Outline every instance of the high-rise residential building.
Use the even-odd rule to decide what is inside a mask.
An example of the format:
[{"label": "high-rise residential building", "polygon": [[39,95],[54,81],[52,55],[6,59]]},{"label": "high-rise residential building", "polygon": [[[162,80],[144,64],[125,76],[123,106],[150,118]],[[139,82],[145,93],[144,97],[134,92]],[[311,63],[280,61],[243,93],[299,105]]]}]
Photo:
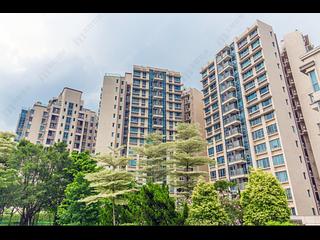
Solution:
[{"label": "high-rise residential building", "polygon": [[203,87],[206,136],[208,143],[208,155],[216,160],[216,164],[210,167],[211,180],[226,179],[236,182],[239,189],[243,189],[247,181],[247,175],[250,167],[259,168],[274,175],[285,189],[292,215],[317,215],[317,207],[308,172],[304,159],[303,149],[300,143],[299,137],[287,88],[276,36],[271,26],[257,20],[254,25],[246,29],[244,33],[237,37],[230,43],[217,52],[215,59],[210,62],[201,70]]},{"label": "high-rise residential building", "polygon": [[170,141],[174,140],[176,130],[175,126],[182,121],[182,101],[181,97],[182,93],[181,73],[165,69],[150,67],[146,67],[134,65],[133,68],[133,78],[130,102],[128,133],[128,140],[127,144],[128,148],[128,156],[132,157],[128,165],[128,170],[133,171],[137,169],[138,163],[138,158],[131,148],[145,143],[146,135],[153,132],[159,132],[163,134],[163,141]]},{"label": "high-rise residential building", "polygon": [[303,149],[303,158],[307,166],[307,171],[302,173],[310,176],[312,183],[312,187],[318,206],[318,212],[320,209],[319,198],[320,182],[319,176],[320,170],[320,150],[319,146],[320,140],[320,94],[319,79],[318,77],[320,73],[320,47],[314,48],[310,42],[308,36],[296,31],[285,35],[282,44],[282,51],[281,55],[285,73],[286,80],[293,110],[293,118],[295,118],[297,125],[297,131],[300,137],[300,144]]},{"label": "high-rise residential building", "polygon": [[[203,108],[204,110],[203,93],[195,88],[188,88],[188,89],[182,91],[182,110],[183,122],[188,123],[193,123],[198,125],[202,137],[205,139],[205,132],[204,115]],[[205,165],[198,168],[200,169],[198,170],[208,172],[208,165]],[[201,155],[207,156],[206,155],[206,151],[204,151]],[[208,176],[205,177],[207,181],[209,180]]]},{"label": "high-rise residential building", "polygon": [[[78,151],[78,152],[87,150],[93,154],[95,151],[96,131],[97,123],[97,117],[95,112],[88,109],[83,108],[82,92],[71,88],[64,88],[58,97],[56,97],[49,101],[48,105],[44,105],[37,101],[32,108],[27,111],[26,115],[26,119],[22,130],[17,130],[23,133],[20,138],[25,138],[33,143],[38,143],[48,146],[52,145],[56,142],[65,142],[67,145],[67,149],[71,151]],[[20,116],[19,122],[22,121]]]},{"label": "high-rise residential building", "polygon": [[23,134],[24,126],[26,122],[28,113],[28,110],[26,109],[22,109],[19,115],[19,118],[18,123],[16,129],[16,135],[15,140],[18,141],[22,138]]},{"label": "high-rise residential building", "polygon": [[[110,148],[117,148],[127,144],[128,130],[128,124],[130,101],[131,91],[132,73],[126,73],[125,76],[114,74],[106,74],[103,81],[103,86],[101,90],[100,98],[99,109],[98,115],[99,117],[96,146],[96,153],[105,153],[109,152]],[[126,148],[124,150],[126,153]]]}]

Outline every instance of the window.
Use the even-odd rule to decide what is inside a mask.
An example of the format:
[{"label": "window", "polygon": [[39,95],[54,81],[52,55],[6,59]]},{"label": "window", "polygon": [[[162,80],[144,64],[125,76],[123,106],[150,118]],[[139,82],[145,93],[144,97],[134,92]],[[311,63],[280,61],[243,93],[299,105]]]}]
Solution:
[{"label": "window", "polygon": [[276,166],[283,165],[284,163],[284,158],[282,154],[278,155],[272,156],[273,165]]},{"label": "window", "polygon": [[266,151],[266,144],[264,143],[260,144],[259,144],[255,146],[254,145],[255,153],[258,154]]},{"label": "window", "polygon": [[268,168],[270,167],[269,160],[268,158],[265,158],[257,160],[257,167],[263,169]]},{"label": "window", "polygon": [[276,149],[281,148],[281,146],[280,139],[276,139],[269,141],[271,151],[272,150]]},{"label": "window", "polygon": [[266,86],[264,87],[259,90],[261,96],[262,95],[263,95],[269,92],[269,88],[270,87]]},{"label": "window", "polygon": [[257,72],[263,69],[264,67],[264,62],[259,63],[256,67],[255,66],[256,72]]},{"label": "window", "polygon": [[266,80],[267,79],[266,74],[266,73],[263,74],[257,77],[258,84],[259,83],[260,83]]},{"label": "window", "polygon": [[216,152],[219,152],[223,151],[223,145],[221,144],[219,145],[217,145],[216,148]]},{"label": "window", "polygon": [[259,39],[257,40],[251,44],[252,50],[253,50],[259,46],[260,46],[260,40]]},{"label": "window", "polygon": [[241,68],[243,69],[247,67],[251,64],[251,61],[249,57],[247,60],[246,60],[242,63],[241,64]]},{"label": "window", "polygon": [[210,174],[212,179],[216,179],[216,171],[211,171]]},{"label": "window", "polygon": [[217,164],[222,164],[226,161],[224,161],[224,157],[223,156],[219,156],[218,158],[217,156]]},{"label": "window", "polygon": [[296,214],[295,208],[293,206],[291,209],[291,215],[295,216]]},{"label": "window", "polygon": [[264,115],[264,117],[266,121],[270,120],[274,118],[274,112],[270,112],[270,113]]},{"label": "window", "polygon": [[256,61],[258,59],[262,56],[262,51],[261,50],[257,52],[253,55],[253,60]]},{"label": "window", "polygon": [[220,177],[224,177],[226,175],[225,170],[226,169],[219,169],[218,172],[218,176]]},{"label": "window", "polygon": [[292,200],[292,196],[291,189],[290,188],[286,188],[285,190],[287,199],[290,200]]},{"label": "window", "polygon": [[210,147],[212,148],[208,148],[208,155],[211,156],[214,154],[214,147]]},{"label": "window", "polygon": [[244,73],[243,72],[243,76],[242,74],[244,80],[252,76],[253,76],[253,72],[251,68],[250,70],[249,70]]},{"label": "window", "polygon": [[251,94],[246,97],[247,101],[248,102],[252,101],[257,98],[257,96],[256,92],[255,92]]},{"label": "window", "polygon": [[138,133],[138,128],[136,127],[131,127],[130,130],[132,133]]},{"label": "window", "polygon": [[268,126],[267,127],[267,131],[268,135],[270,135],[274,133],[278,132],[276,123],[273,124]]},{"label": "window", "polygon": [[255,86],[255,82],[254,81],[250,81],[250,82],[244,85],[245,90],[247,90],[254,87]]},{"label": "window", "polygon": [[250,120],[250,124],[251,126],[255,126],[259,124],[261,124],[261,117],[260,117]]},{"label": "window", "polygon": [[316,70],[311,70],[313,71],[309,72],[309,76],[311,80],[312,86],[314,91],[316,92],[320,90],[319,84],[317,78],[315,71]]},{"label": "window", "polygon": [[264,133],[262,128],[253,132],[252,133],[253,140],[255,140],[260,139],[264,137]]},{"label": "window", "polygon": [[271,105],[272,103],[272,102],[271,98],[270,98],[266,100],[261,102],[262,107],[266,107]]},{"label": "window", "polygon": [[277,172],[275,173],[277,180],[278,178],[278,181],[282,183],[287,182],[288,182],[288,178],[287,173],[286,171],[279,171],[281,172]]},{"label": "window", "polygon": [[136,167],[137,163],[137,162],[134,158],[133,160],[129,160],[128,163],[129,166],[132,167]]},{"label": "window", "polygon": [[245,49],[240,52],[239,53],[240,58],[242,58],[246,56],[246,54],[247,56],[249,52],[249,48],[247,48]]},{"label": "window", "polygon": [[137,138],[130,138],[130,143],[133,144],[137,144]]},{"label": "window", "polygon": [[251,114],[259,110],[259,105],[255,105],[253,106],[248,108],[249,115],[250,114]]}]

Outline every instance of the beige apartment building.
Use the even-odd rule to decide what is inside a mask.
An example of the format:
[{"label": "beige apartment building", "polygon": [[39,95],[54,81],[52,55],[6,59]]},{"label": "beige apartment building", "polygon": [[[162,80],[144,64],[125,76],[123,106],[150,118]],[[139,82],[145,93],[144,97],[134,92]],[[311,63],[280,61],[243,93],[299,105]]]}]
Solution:
[{"label": "beige apartment building", "polygon": [[[204,110],[203,96],[202,92],[201,92],[195,88],[188,88],[188,89],[182,91],[182,110],[183,122],[188,123],[194,123],[198,125],[202,136],[205,140],[205,132],[204,115],[203,108]],[[203,166],[199,167],[199,170],[207,172],[209,172],[209,170],[208,165]],[[209,180],[209,177],[207,175],[206,180],[210,181]],[[202,155],[206,155],[206,151],[202,153],[204,154]]]},{"label": "beige apartment building", "polygon": [[[35,103],[33,107],[27,111],[25,119],[22,129],[20,139],[25,138],[33,143],[42,144],[46,146],[50,146],[57,142],[65,142],[67,145],[67,149],[71,151],[84,151],[88,150],[91,154],[95,152],[95,148],[97,121],[97,117],[95,112],[88,109],[83,108],[82,92],[77,90],[65,87],[59,96],[54,98],[49,101],[48,105],[44,105],[39,102]],[[21,122],[19,118],[19,123]]]},{"label": "beige apartment building", "polygon": [[[116,148],[123,146],[127,144],[128,130],[128,122],[130,101],[132,80],[132,73],[126,73],[125,76],[114,74],[105,74],[103,82],[103,86],[101,90],[99,107],[98,116],[99,116],[96,146],[96,153],[105,153],[109,152],[110,148]],[[126,152],[126,147],[123,151]]]},{"label": "beige apartment building", "polygon": [[318,206],[318,210],[320,209],[319,198],[320,181],[319,177],[320,167],[320,150],[319,146],[320,140],[320,104],[320,89],[319,85],[320,63],[320,47],[314,48],[310,42],[308,36],[296,31],[285,35],[282,44],[282,60],[285,71],[288,88],[294,112],[293,116],[296,120],[298,129],[297,130],[300,136],[300,141],[304,151],[304,157],[307,167],[307,171],[302,173],[309,176],[311,179],[313,190]]},{"label": "beige apartment building", "polygon": [[210,167],[211,180],[226,179],[236,182],[239,189],[243,189],[247,181],[247,175],[250,167],[259,168],[271,173],[277,178],[285,189],[292,215],[318,215],[317,206],[309,175],[304,173],[308,172],[305,161],[303,151],[300,141],[287,88],[276,36],[271,26],[257,20],[254,25],[246,29],[244,33],[234,39],[231,44],[224,47],[216,54],[216,58],[201,69],[203,89],[206,137],[208,144],[208,155],[216,160],[216,164]]}]

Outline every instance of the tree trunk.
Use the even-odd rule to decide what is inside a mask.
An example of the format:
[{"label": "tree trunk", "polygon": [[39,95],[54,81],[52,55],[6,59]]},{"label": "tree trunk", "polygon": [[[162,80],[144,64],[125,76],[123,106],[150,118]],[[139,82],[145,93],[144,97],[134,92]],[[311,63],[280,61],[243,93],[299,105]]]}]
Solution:
[{"label": "tree trunk", "polygon": [[10,227],[11,223],[11,222],[13,215],[15,209],[13,207],[10,214],[9,223],[8,224]]},{"label": "tree trunk", "polygon": [[113,225],[114,227],[116,222],[115,219],[115,201],[113,197],[112,201],[112,205],[113,219]]}]

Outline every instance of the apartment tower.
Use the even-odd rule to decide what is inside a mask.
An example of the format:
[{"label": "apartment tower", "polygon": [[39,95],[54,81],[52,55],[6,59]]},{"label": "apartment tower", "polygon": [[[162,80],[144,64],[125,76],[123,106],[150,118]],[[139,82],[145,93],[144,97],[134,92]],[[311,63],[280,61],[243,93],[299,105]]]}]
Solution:
[{"label": "apartment tower", "polygon": [[295,118],[297,125],[297,131],[300,137],[300,143],[303,149],[303,158],[308,170],[302,174],[309,175],[312,185],[312,190],[316,199],[318,210],[318,214],[320,209],[319,198],[320,181],[319,177],[320,167],[320,150],[319,146],[320,140],[320,104],[319,72],[320,68],[320,47],[314,48],[310,42],[308,36],[297,31],[285,35],[282,44],[282,51],[281,55],[285,73],[288,90],[293,108],[293,118]]},{"label": "apartment tower", "polygon": [[17,132],[22,132],[20,138],[25,138],[31,142],[37,144],[42,144],[46,146],[50,146],[57,142],[65,142],[67,145],[67,149],[71,151],[84,151],[88,150],[91,154],[95,152],[95,143],[96,133],[97,117],[95,112],[88,109],[83,108],[82,92],[77,90],[65,87],[58,97],[52,98],[46,106],[39,102],[36,102],[31,109],[27,110],[27,113],[21,114],[18,123],[23,122],[22,118],[26,118],[22,127],[18,124]]},{"label": "apartment tower", "polygon": [[138,163],[138,158],[133,151],[131,147],[142,145],[145,143],[147,133],[158,132],[163,134],[163,141],[170,141],[174,140],[174,136],[176,131],[175,126],[182,121],[182,101],[181,97],[182,93],[182,89],[181,76],[179,72],[159,68],[134,65],[133,68],[133,79],[131,95],[129,117],[128,142],[128,156],[132,157],[128,165],[128,170],[133,171],[137,169]]},{"label": "apartment tower", "polygon": [[[110,148],[116,148],[123,146],[127,144],[128,128],[128,124],[130,101],[131,91],[132,73],[126,73],[125,76],[114,74],[105,74],[103,82],[103,86],[101,90],[99,108],[98,115],[99,115],[97,136],[96,147],[96,153],[106,153],[110,151]],[[126,148],[123,148],[124,154],[126,153]]]},{"label": "apartment tower", "polygon": [[244,33],[237,37],[230,43],[217,52],[216,57],[201,70],[203,87],[206,136],[208,143],[208,155],[216,160],[216,164],[210,167],[211,180],[226,179],[236,182],[238,187],[241,191],[246,184],[249,167],[259,168],[274,175],[286,190],[289,206],[293,215],[315,215],[317,209],[309,175],[304,175],[307,169],[303,159],[303,151],[299,138],[287,88],[276,37],[272,27],[258,20],[255,24],[247,29]]}]

